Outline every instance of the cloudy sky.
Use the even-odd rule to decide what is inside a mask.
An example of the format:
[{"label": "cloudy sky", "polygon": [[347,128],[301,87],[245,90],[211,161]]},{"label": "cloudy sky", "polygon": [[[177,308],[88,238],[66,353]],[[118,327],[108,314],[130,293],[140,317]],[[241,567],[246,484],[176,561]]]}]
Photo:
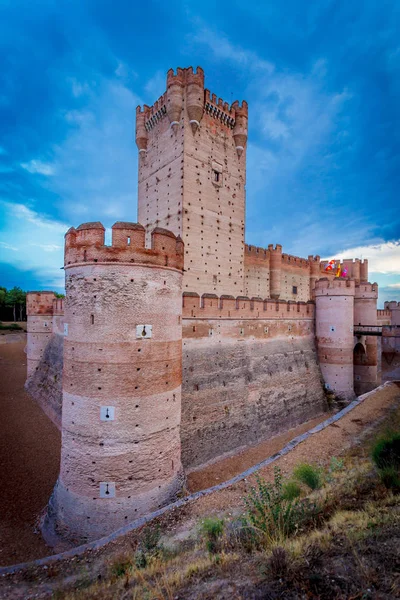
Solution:
[{"label": "cloudy sky", "polygon": [[151,103],[165,91],[165,73],[170,67],[200,65],[205,69],[207,87],[229,102],[245,98],[249,103],[246,241],[260,246],[282,242],[285,252],[302,256],[312,253],[327,257],[358,257],[370,260],[370,280],[380,283],[380,305],[386,299],[400,299],[400,108],[400,3],[396,0],[349,0],[224,2],[103,0],[0,0],[0,285],[19,285],[26,289],[63,289],[63,235],[69,226],[100,219],[107,228],[117,220],[136,220],[137,198],[137,150],[134,141],[134,114],[137,104]]}]

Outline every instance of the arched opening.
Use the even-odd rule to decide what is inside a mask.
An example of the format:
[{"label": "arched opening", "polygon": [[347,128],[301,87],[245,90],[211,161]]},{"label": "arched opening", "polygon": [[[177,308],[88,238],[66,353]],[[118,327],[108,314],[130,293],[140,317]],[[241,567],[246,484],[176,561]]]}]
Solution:
[{"label": "arched opening", "polygon": [[355,345],[353,353],[353,364],[356,365],[361,365],[366,364],[367,360],[367,356],[366,351],[364,345],[360,342],[359,342]]}]

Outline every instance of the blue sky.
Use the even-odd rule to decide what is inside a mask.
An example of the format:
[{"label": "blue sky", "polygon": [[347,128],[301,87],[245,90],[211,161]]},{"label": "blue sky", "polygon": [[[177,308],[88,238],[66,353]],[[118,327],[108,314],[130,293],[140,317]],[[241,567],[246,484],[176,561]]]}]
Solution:
[{"label": "blue sky", "polygon": [[19,285],[27,289],[63,289],[63,236],[68,226],[99,219],[108,228],[117,220],[136,220],[137,196],[137,150],[134,141],[134,116],[136,104],[151,103],[165,91],[165,73],[170,67],[200,65],[205,69],[207,87],[227,101],[247,99],[249,103],[246,242],[261,246],[280,242],[290,254],[369,258],[371,279],[380,283],[380,305],[386,299],[400,299],[400,216],[399,205],[400,163],[400,3],[395,0],[287,2],[197,2],[105,0],[24,0],[0,0],[0,285]]}]

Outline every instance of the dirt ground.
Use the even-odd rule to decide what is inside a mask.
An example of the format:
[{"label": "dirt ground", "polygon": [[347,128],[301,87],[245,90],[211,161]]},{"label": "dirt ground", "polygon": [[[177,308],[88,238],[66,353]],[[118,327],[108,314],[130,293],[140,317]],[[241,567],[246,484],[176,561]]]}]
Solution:
[{"label": "dirt ground", "polygon": [[[8,416],[9,423],[0,430],[0,455],[10,457],[1,464],[2,489],[1,502],[9,510],[0,528],[3,551],[9,545],[13,547],[14,556],[7,555],[9,563],[20,561],[19,551],[26,561],[27,552],[21,549],[31,540],[32,557],[50,553],[38,536],[34,536],[31,531],[36,515],[46,503],[57,475],[58,463],[59,434],[55,428],[41,413],[21,389],[25,371],[23,360],[23,343],[17,343],[7,348],[0,346],[0,376],[5,383],[2,387],[0,398],[1,408]],[[350,446],[356,444],[359,439],[400,403],[400,387],[393,384],[375,392],[340,420],[312,436],[272,464],[262,469],[259,473],[266,479],[272,479],[274,466],[279,466],[284,473],[290,473],[296,464],[304,461],[328,465],[332,456],[339,456]],[[104,577],[104,570],[113,555],[129,551],[136,547],[140,532],[132,531],[104,547],[42,567],[32,567],[0,578],[0,597],[9,599],[48,598],[68,581],[69,585],[75,586],[75,582]],[[157,520],[165,537],[171,541],[186,538],[188,533],[196,528],[200,519],[215,514],[228,515],[244,509],[243,498],[255,479],[251,477],[236,484],[166,513]],[[239,458],[227,459],[227,476],[237,473],[247,464],[244,452]],[[217,464],[209,466],[216,471],[206,476],[215,484],[215,476],[225,478],[225,471],[217,472]],[[15,485],[4,495],[4,485],[15,475]],[[280,436],[281,448],[287,440]],[[293,430],[287,435],[292,438],[297,430]],[[272,447],[265,446],[268,455]],[[201,471],[191,475],[201,476]],[[248,452],[259,452],[253,448]],[[7,564],[3,558],[1,564]]]},{"label": "dirt ground", "polygon": [[52,552],[45,544],[35,526],[36,519],[46,505],[58,475],[59,467],[61,438],[57,429],[24,391],[24,384],[26,376],[26,356],[24,351],[26,334],[19,332],[6,334],[0,336],[0,437],[0,566],[12,564],[48,555]]}]

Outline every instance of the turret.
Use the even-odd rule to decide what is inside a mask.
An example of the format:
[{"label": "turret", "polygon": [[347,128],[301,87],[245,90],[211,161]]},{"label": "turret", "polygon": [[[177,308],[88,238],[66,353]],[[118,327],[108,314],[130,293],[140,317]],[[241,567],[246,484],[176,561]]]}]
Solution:
[{"label": "turret", "polygon": [[145,153],[147,149],[148,135],[145,126],[145,121],[146,115],[144,110],[142,113],[140,106],[137,106],[136,111],[136,142],[139,152],[139,157],[141,153]]},{"label": "turret", "polygon": [[183,92],[185,81],[184,70],[180,68],[177,69],[177,73],[175,76],[173,69],[170,69],[167,74],[167,89],[166,96],[167,100],[166,109],[172,130],[176,133],[181,119],[182,106],[183,102]]},{"label": "turret", "polygon": [[186,106],[189,119],[193,134],[195,134],[199,126],[203,116],[204,106],[204,71],[198,66],[195,74],[190,66],[186,71],[186,83],[187,87],[186,96]]},{"label": "turret", "polygon": [[320,256],[318,255],[314,256],[309,254],[308,259],[310,267],[310,299],[313,299],[314,295],[315,283],[321,277]]},{"label": "turret", "polygon": [[360,262],[360,283],[364,283],[368,282],[368,261],[369,260],[365,259],[364,260]]},{"label": "turret", "polygon": [[[379,384],[378,379],[378,337],[369,335],[357,335],[357,340],[354,350],[354,390],[357,395],[365,393],[373,389]],[[358,326],[377,326],[377,309],[378,287],[376,283],[371,284],[367,282],[355,286],[354,309],[354,327],[356,331]]]},{"label": "turret", "polygon": [[55,299],[55,293],[48,291],[41,291],[37,292],[28,292],[26,298],[27,320],[27,377],[28,379],[38,368],[44,352],[52,334],[53,326],[53,303]]},{"label": "turret", "polygon": [[112,246],[104,246],[104,228],[101,223],[87,223],[66,234],[65,267],[66,282],[61,463],[60,475],[52,496],[43,528],[44,537],[51,543],[55,535],[76,543],[98,538],[171,501],[182,486],[182,471],[180,453],[180,431],[182,352],[182,334],[181,330],[183,245],[170,231],[158,230],[153,232],[151,249],[144,246],[144,227],[134,223],[118,222],[112,228]]},{"label": "turret", "polygon": [[319,361],[322,375],[327,388],[335,392],[338,397],[344,400],[350,400],[354,397],[353,376],[353,320],[355,285],[354,281],[338,278],[331,280],[323,278],[317,281],[315,285],[316,319],[316,335]]},{"label": "turret", "polygon": [[238,100],[232,104],[232,108],[235,112],[235,124],[233,130],[233,136],[235,141],[236,149],[238,155],[240,159],[240,157],[246,147],[248,134],[248,105],[246,101],[242,101],[242,105],[240,108]]},{"label": "turret", "polygon": [[270,253],[270,297],[273,299],[279,299],[281,291],[281,276],[282,254],[282,246],[277,243],[275,249],[271,243],[269,246],[268,244],[268,249]]}]

